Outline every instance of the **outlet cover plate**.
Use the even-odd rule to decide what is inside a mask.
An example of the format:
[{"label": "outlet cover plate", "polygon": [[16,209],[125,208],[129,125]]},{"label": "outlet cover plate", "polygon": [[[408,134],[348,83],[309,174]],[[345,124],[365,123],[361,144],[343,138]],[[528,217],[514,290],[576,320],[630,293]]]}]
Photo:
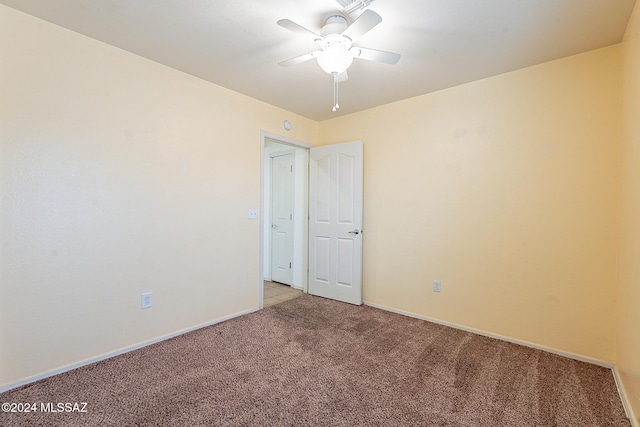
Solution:
[{"label": "outlet cover plate", "polygon": [[144,309],[151,308],[153,303],[152,298],[152,292],[149,292],[141,294],[141,309]]},{"label": "outlet cover plate", "polygon": [[433,291],[436,292],[440,292],[441,288],[441,284],[440,280],[434,280],[433,283]]}]

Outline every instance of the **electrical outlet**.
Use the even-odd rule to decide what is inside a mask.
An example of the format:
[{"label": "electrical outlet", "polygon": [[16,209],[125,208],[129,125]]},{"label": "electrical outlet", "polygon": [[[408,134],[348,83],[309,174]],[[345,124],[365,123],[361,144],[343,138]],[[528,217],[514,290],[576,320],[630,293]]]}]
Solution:
[{"label": "electrical outlet", "polygon": [[436,292],[440,292],[441,288],[441,284],[440,280],[434,280],[433,283],[433,291]]},{"label": "electrical outlet", "polygon": [[141,294],[141,309],[151,308],[152,306],[152,292],[149,292]]}]

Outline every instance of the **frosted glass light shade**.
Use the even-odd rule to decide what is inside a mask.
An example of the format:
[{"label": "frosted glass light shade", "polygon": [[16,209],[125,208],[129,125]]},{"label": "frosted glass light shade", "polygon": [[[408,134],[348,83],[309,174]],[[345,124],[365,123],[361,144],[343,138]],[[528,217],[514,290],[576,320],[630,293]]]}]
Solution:
[{"label": "frosted glass light shade", "polygon": [[333,44],[326,47],[326,49],[319,54],[317,58],[317,62],[324,71],[330,74],[336,73],[340,74],[347,70],[353,61],[353,54],[342,45],[340,44]]}]

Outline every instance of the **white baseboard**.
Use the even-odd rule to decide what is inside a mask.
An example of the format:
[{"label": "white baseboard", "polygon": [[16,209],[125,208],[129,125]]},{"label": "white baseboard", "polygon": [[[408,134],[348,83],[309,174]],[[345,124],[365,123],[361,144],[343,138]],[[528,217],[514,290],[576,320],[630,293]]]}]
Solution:
[{"label": "white baseboard", "polygon": [[640,414],[635,414],[622,380],[619,372],[617,367],[615,365],[612,370],[613,372],[615,382],[622,401],[625,412],[627,416],[631,422],[632,427],[640,427]]},{"label": "white baseboard", "polygon": [[132,351],[187,333],[241,316],[252,313],[259,310],[259,308],[255,308],[228,316],[209,322],[181,330],[146,341],[123,348],[61,367],[22,379],[18,381],[6,384],[0,386],[0,393],[49,377],[91,364]]},{"label": "white baseboard", "polygon": [[427,321],[480,335],[505,341],[541,350],[576,360],[601,366],[610,369],[615,366],[611,363],[564,351],[541,345],[517,339],[472,328],[413,313],[385,306],[364,301],[365,305],[402,315]]}]

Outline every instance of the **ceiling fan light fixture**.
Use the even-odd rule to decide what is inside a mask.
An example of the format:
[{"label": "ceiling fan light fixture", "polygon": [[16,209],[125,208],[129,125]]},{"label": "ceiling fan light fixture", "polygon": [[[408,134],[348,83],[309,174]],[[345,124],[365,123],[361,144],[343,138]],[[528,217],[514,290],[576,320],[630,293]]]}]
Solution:
[{"label": "ceiling fan light fixture", "polygon": [[[332,15],[327,18],[319,34],[305,28],[287,19],[282,19],[276,22],[281,27],[302,35],[318,44],[321,49],[278,63],[284,66],[296,64],[315,58],[319,66],[333,78],[334,98],[334,104],[332,110],[336,111],[340,108],[338,102],[338,87],[340,82],[346,81],[348,77],[346,72],[355,58],[390,64],[396,64],[400,58],[399,54],[372,49],[358,47],[352,48],[352,44],[376,26],[382,21],[382,17],[372,10],[367,9],[348,25],[348,19],[341,15]],[[358,9],[366,7],[374,0],[344,0],[343,6]]]},{"label": "ceiling fan light fixture", "polygon": [[341,44],[331,44],[322,51],[317,54],[317,62],[322,69],[329,74],[333,74],[335,73],[340,74],[347,70],[352,63],[354,58],[353,54]]}]

